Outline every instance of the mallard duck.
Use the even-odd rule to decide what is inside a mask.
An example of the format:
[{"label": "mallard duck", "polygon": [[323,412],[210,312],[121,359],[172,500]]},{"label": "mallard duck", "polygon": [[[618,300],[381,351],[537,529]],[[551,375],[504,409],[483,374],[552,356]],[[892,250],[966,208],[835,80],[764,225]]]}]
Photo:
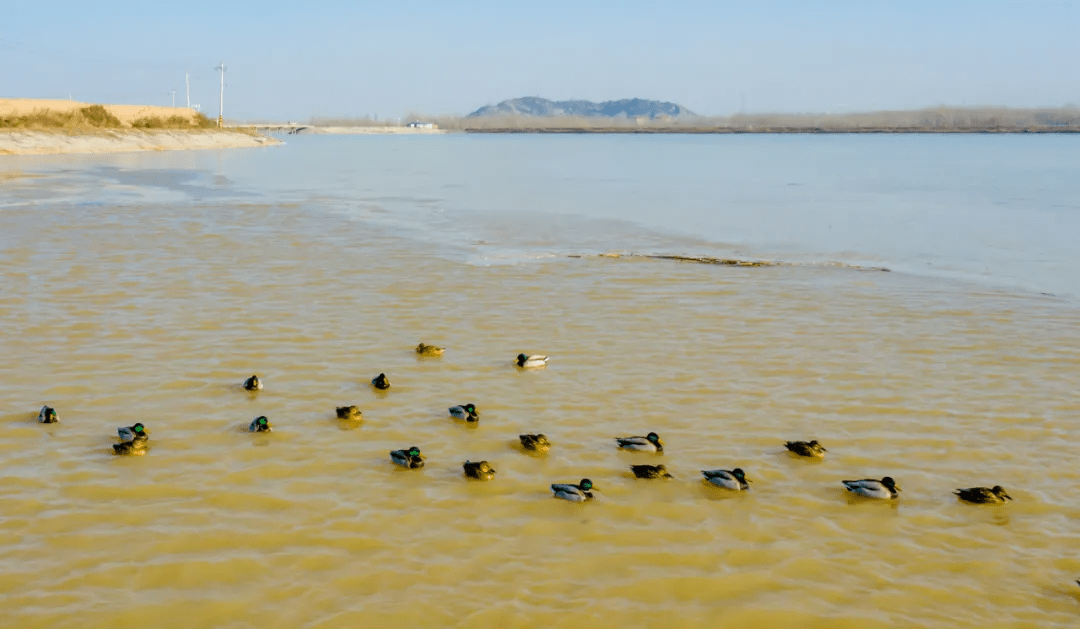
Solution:
[{"label": "mallard duck", "polygon": [[518,367],[525,368],[543,367],[549,359],[548,356],[519,354],[514,362]]},{"label": "mallard duck", "polygon": [[416,349],[417,353],[423,356],[438,356],[443,354],[446,349],[443,348],[425,344],[421,342]]},{"label": "mallard duck", "polygon": [[476,422],[479,420],[478,413],[474,404],[470,403],[449,407],[449,413],[452,417],[470,422]]},{"label": "mallard duck", "polygon": [[817,440],[813,440],[808,442],[802,441],[787,442],[783,445],[791,452],[801,456],[822,458],[827,450],[819,444]]},{"label": "mallard duck", "polygon": [[249,428],[249,432],[268,432],[272,431],[272,427],[268,420],[268,418],[264,416],[260,416],[251,421]]},{"label": "mallard duck", "polygon": [[336,410],[337,417],[341,419],[354,420],[362,420],[362,412],[354,405],[349,406],[341,407],[337,407]]},{"label": "mallard duck", "polygon": [[744,491],[748,489],[749,480],[745,478],[745,472],[740,468],[735,468],[729,471],[720,469],[712,470],[702,470],[702,474],[709,483],[723,488],[740,491]]},{"label": "mallard duck", "polygon": [[960,499],[967,502],[983,504],[990,504],[1003,503],[1012,499],[1001,486],[994,486],[993,488],[977,487],[959,489],[954,492]]},{"label": "mallard duck", "polygon": [[593,498],[591,490],[599,490],[593,485],[592,481],[586,478],[576,485],[572,484],[552,484],[551,489],[555,497],[574,502],[583,502]]},{"label": "mallard duck", "polygon": [[463,466],[465,476],[472,479],[483,480],[493,480],[496,471],[491,467],[487,461],[472,462],[466,461]]},{"label": "mallard duck", "polygon": [[549,450],[551,445],[547,438],[544,434],[523,434],[519,436],[522,447],[526,450],[541,452],[545,452]]},{"label": "mallard duck", "polygon": [[38,417],[38,421],[41,423],[58,423],[58,417],[55,409],[46,405],[41,408]]},{"label": "mallard duck", "polygon": [[867,479],[859,480],[847,480],[841,481],[848,491],[866,497],[880,499],[894,499],[898,497],[899,488],[891,477],[886,476],[880,480]]},{"label": "mallard duck", "polygon": [[145,442],[148,438],[148,436],[144,426],[142,423],[137,423],[129,427],[119,427],[117,430],[119,436],[124,442],[138,441]]},{"label": "mallard duck", "polygon": [[395,450],[390,452],[390,457],[393,463],[411,469],[423,468],[424,461],[419,448],[414,446],[407,450]]},{"label": "mallard duck", "polygon": [[243,382],[243,388],[250,391],[255,391],[263,389],[263,385],[261,381],[257,375],[253,375]]},{"label": "mallard duck", "polygon": [[664,465],[631,465],[631,469],[636,477],[642,479],[673,478]]},{"label": "mallard duck", "polygon": [[656,432],[651,432],[646,436],[636,436],[620,438],[616,438],[619,448],[627,450],[657,452],[663,452],[663,444]]},{"label": "mallard duck", "polygon": [[371,383],[376,389],[383,390],[390,388],[390,382],[384,373],[380,373],[377,377],[372,380]]},{"label": "mallard duck", "polygon": [[146,452],[146,442],[140,441],[126,441],[114,444],[113,445],[114,453],[117,455],[144,455]]}]

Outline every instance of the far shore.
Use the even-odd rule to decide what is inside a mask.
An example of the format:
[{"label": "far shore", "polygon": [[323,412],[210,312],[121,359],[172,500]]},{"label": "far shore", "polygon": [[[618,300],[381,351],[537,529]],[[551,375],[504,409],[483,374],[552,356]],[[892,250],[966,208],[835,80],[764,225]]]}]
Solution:
[{"label": "far shore", "polygon": [[467,133],[520,134],[536,133],[569,134],[986,134],[1063,133],[1067,134],[1080,133],[1080,127],[1041,127],[1020,129],[1008,128],[976,128],[966,129],[960,128],[938,129],[894,127],[840,128],[835,129],[808,127],[699,127],[689,126],[667,127],[629,127],[623,126],[601,127],[550,127],[537,126],[522,128],[515,127],[467,128],[461,130]]}]

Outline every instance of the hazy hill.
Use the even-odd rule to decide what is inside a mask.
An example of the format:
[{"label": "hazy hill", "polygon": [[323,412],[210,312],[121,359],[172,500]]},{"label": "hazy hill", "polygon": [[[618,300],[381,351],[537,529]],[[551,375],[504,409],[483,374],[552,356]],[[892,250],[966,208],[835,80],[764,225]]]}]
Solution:
[{"label": "hazy hill", "polygon": [[692,112],[675,103],[641,99],[626,99],[596,103],[584,100],[554,101],[538,97],[526,97],[502,101],[496,105],[483,107],[471,113],[468,117],[476,117],[502,115],[512,115],[546,117],[555,116],[608,117],[624,116],[628,118],[645,117],[649,118],[693,116]]}]

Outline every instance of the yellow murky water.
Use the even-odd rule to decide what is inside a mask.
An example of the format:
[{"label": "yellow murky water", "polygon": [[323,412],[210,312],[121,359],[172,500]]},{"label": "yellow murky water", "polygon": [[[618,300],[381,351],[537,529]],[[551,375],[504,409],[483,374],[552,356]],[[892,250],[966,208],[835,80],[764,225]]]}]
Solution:
[{"label": "yellow murky water", "polygon": [[[456,263],[369,227],[290,206],[105,207],[4,209],[0,275],[0,625],[16,627],[356,627],[360,626],[579,627],[1072,627],[1080,617],[1080,470],[1077,466],[1080,313],[1074,302],[903,275],[827,267],[736,268],[635,258],[575,258],[488,267]],[[904,491],[892,504],[849,500],[839,480],[892,475]],[[151,430],[151,449],[145,457],[113,457],[116,427],[137,421]],[[737,496],[703,484],[698,470],[739,466],[753,482],[750,492]],[[1016,501],[1000,508],[957,503],[954,488],[1001,483]],[[655,430],[667,443],[664,456],[617,451],[612,437]],[[584,478],[601,488],[594,502],[582,505],[554,500],[547,485]],[[818,438],[830,451],[824,461],[798,460],[783,451],[784,440]],[[512,447],[521,432],[545,432],[555,445],[547,457],[529,457]],[[428,456],[425,470],[404,472],[389,464],[388,451],[413,445]],[[466,482],[460,471],[464,460],[488,459],[499,473],[492,483]],[[670,482],[634,480],[629,464],[662,461],[675,476]],[[481,411],[478,428],[449,419],[446,407],[472,401]],[[548,368],[523,373],[509,364],[518,352],[549,354]],[[334,407],[357,404],[366,418],[358,427],[335,419]],[[448,347],[441,358],[419,358],[413,349],[419,341]],[[57,408],[61,423],[41,426],[34,418],[43,403]],[[276,427],[267,437],[243,431],[261,413]],[[238,388],[254,372],[266,383],[257,395]],[[394,385],[382,394],[367,384],[381,371]]]}]

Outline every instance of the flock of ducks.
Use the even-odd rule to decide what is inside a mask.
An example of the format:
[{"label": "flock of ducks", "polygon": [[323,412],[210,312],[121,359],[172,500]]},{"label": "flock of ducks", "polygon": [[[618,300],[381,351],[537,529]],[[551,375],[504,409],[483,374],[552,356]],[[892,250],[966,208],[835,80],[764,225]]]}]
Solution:
[{"label": "flock of ducks", "polygon": [[[847,491],[867,498],[889,500],[898,498],[900,489],[890,476],[880,479],[842,480],[842,484]],[[112,446],[116,455],[145,455],[148,442],[147,430],[141,422],[131,426],[117,428],[119,442]],[[741,468],[701,470],[705,482],[717,487],[734,491],[747,491],[750,482]],[[954,492],[962,501],[979,504],[1000,504],[1012,499],[1000,485],[991,488],[981,487],[961,488]],[[558,483],[550,485],[554,497],[574,502],[584,502],[593,499],[592,492],[599,489],[586,477],[576,484]],[[615,439],[618,448],[631,451],[664,453],[664,444],[657,432],[650,432],[644,436],[619,437]],[[424,458],[418,446],[390,451],[390,461],[409,470],[424,468]],[[817,440],[785,442],[785,446],[793,455],[823,459],[827,451]],[[463,465],[464,475],[471,480],[493,481],[496,472],[487,461],[466,461]],[[544,434],[523,434],[518,437],[524,450],[541,454],[551,449],[551,443]],[[673,479],[664,465],[642,465],[631,465],[632,474],[639,479]],[[479,421],[479,412],[472,402],[448,407],[450,417],[471,423]],[[529,369],[546,366],[548,356],[519,354],[513,362],[518,368]],[[361,421],[362,413],[355,405],[336,408],[337,417],[344,420]],[[247,429],[254,433],[273,431],[267,416],[260,416],[251,421]],[[58,423],[58,413],[46,404],[39,412],[38,421],[42,423]],[[438,356],[444,353],[444,348],[419,343],[415,351],[422,356]],[[260,391],[264,385],[257,375],[253,375],[241,384],[246,391]],[[385,373],[381,373],[370,382],[378,390],[390,389],[391,384]]]}]

